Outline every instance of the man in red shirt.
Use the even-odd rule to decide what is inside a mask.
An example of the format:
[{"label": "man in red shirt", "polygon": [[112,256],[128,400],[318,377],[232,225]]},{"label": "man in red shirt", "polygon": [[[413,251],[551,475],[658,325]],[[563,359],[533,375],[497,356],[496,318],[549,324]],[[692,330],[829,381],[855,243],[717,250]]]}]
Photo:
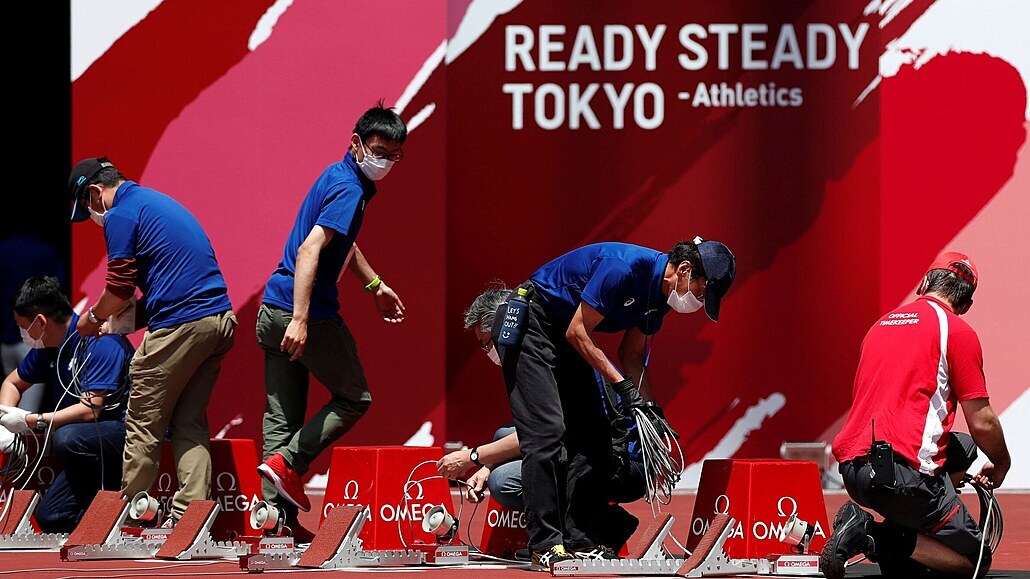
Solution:
[{"label": "man in red shirt", "polygon": [[[999,420],[990,405],[984,379],[981,347],[975,331],[958,317],[969,310],[978,279],[976,267],[965,254],[950,252],[942,254],[930,267],[917,292],[920,298],[881,317],[864,338],[853,393],[853,406],[832,447],[846,488],[853,501],[843,504],[835,519],[833,532],[820,557],[820,569],[828,579],[842,578],[846,560],[862,552],[879,564],[885,576],[912,577],[972,576],[977,569],[982,576],[990,566],[991,554],[982,544],[982,533],[955,492],[955,483],[975,459],[977,446],[991,459],[972,480],[989,488],[1001,486],[1011,462]],[[952,432],[957,406],[961,406],[972,436]],[[860,505],[874,510],[885,518],[878,524]]]}]

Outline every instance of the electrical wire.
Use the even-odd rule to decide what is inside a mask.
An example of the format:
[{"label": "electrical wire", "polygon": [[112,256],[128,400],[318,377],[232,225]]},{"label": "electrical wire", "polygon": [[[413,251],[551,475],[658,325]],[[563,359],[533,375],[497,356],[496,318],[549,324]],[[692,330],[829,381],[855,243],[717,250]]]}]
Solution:
[{"label": "electrical wire", "polygon": [[980,527],[982,536],[978,553],[977,563],[972,578],[977,579],[982,564],[985,546],[989,547],[992,554],[1000,544],[1003,533],[1003,520],[1000,507],[995,498],[993,490],[989,485],[984,485],[973,483],[973,488],[977,491],[980,507]]},{"label": "electrical wire", "polygon": [[[645,500],[651,507],[653,516],[657,517],[662,505],[668,505],[671,501],[674,490],[682,475],[684,459],[682,450],[677,440],[668,432],[659,432],[645,410],[634,408],[633,413],[639,434],[641,455],[643,459],[646,489]],[[674,457],[678,454],[678,462]]]}]

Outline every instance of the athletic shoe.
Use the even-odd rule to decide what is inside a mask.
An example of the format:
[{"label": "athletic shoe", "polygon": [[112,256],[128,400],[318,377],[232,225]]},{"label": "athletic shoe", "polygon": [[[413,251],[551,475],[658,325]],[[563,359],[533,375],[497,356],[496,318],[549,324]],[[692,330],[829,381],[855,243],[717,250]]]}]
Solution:
[{"label": "athletic shoe", "polygon": [[553,564],[563,561],[573,560],[576,558],[567,552],[562,544],[558,544],[544,550],[533,552],[531,559],[532,569],[540,571],[551,572]]},{"label": "athletic shoe", "polygon": [[873,521],[873,517],[853,502],[847,501],[839,510],[834,520],[833,532],[822,550],[819,562],[819,569],[827,579],[841,579],[844,575],[846,562],[855,555],[866,552],[870,548],[871,541],[867,534],[867,525]]},{"label": "athletic shoe", "polygon": [[517,549],[514,554],[516,560],[526,561],[530,561],[532,557],[531,552],[527,549]]},{"label": "athletic shoe", "polygon": [[291,531],[295,546],[302,544],[309,544],[313,541],[314,533],[297,523],[289,526]]},{"label": "athletic shoe", "polygon": [[310,511],[311,505],[305,493],[299,474],[290,467],[280,453],[275,453],[256,468],[259,474],[275,486],[281,496],[304,512]]},{"label": "athletic shoe", "polygon": [[598,545],[582,549],[572,551],[573,556],[580,559],[599,560],[607,559],[609,560],[622,558],[612,549],[603,545]]}]

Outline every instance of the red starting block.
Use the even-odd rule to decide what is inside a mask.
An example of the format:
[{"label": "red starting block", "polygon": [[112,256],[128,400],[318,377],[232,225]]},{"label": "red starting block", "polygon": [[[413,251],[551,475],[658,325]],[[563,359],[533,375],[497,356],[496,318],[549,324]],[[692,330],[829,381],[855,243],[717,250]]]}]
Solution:
[{"label": "red starting block", "polygon": [[[405,544],[410,547],[416,543],[436,544],[436,537],[422,530],[422,520],[432,507],[442,504],[453,516],[454,512],[448,482],[439,476],[434,464],[443,456],[440,447],[417,447],[389,446],[385,447],[336,447],[333,452],[320,520],[320,525],[333,509],[339,506],[357,506],[366,509],[369,521],[364,526],[359,536],[365,548],[378,550],[403,548]],[[404,487],[410,476],[411,483],[405,500]]]},{"label": "red starting block", "polygon": [[480,549],[483,553],[501,558],[514,559],[516,550],[528,548],[527,518],[524,512],[509,509],[502,506],[490,495],[483,527]]},{"label": "red starting block", "polygon": [[[260,476],[257,472],[258,456],[254,441],[250,439],[211,439],[210,444],[212,463],[211,498],[219,507],[219,516],[215,519],[211,532],[213,538],[220,541],[233,540],[245,535],[258,533],[249,526],[250,509],[262,500]],[[163,446],[160,474],[148,493],[160,502],[165,513],[170,511],[172,498],[178,487],[174,456],[171,443],[166,441]]]},{"label": "red starting block", "polygon": [[726,553],[733,558],[761,558],[773,553],[789,553],[791,548],[780,540],[785,525],[792,514],[815,527],[809,551],[818,553],[826,541],[831,530],[827,519],[818,466],[814,462],[775,460],[721,460],[705,460],[695,502],[686,547],[693,551],[717,515],[729,515],[736,522],[725,543]]}]

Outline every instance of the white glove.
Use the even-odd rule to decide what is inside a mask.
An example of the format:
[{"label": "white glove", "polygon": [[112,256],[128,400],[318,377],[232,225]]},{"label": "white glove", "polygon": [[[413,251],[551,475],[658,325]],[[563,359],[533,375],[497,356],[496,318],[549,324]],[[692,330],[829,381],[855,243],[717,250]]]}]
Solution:
[{"label": "white glove", "polygon": [[13,448],[16,435],[0,425],[0,453],[9,453]]},{"label": "white glove", "polygon": [[29,412],[20,408],[3,405],[0,405],[0,410],[3,414],[0,417],[0,424],[12,433],[16,434],[31,430],[26,421],[26,418]]}]

